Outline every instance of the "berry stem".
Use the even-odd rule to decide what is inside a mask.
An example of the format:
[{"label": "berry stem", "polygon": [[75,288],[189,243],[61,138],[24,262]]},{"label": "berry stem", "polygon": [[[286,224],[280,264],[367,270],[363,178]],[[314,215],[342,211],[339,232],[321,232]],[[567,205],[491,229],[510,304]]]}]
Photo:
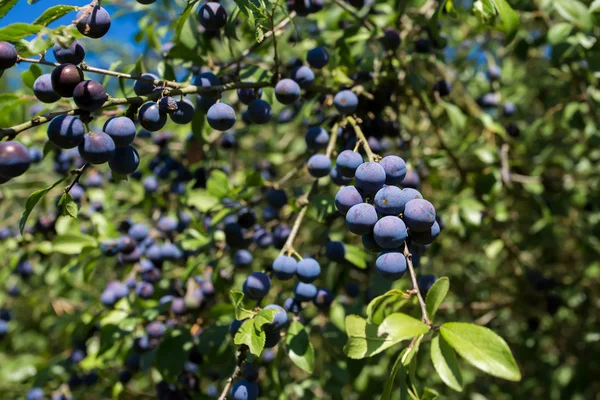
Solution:
[{"label": "berry stem", "polygon": [[227,395],[231,389],[234,380],[240,375],[241,371],[241,367],[246,358],[246,352],[247,348],[244,344],[240,348],[239,353],[237,359],[236,366],[231,376],[227,380],[226,384],[218,399],[219,400],[223,400],[227,399]]},{"label": "berry stem", "polygon": [[75,186],[73,185],[77,184],[83,174],[88,166],[89,166],[89,163],[85,163],[83,166],[75,170],[71,171],[72,174],[76,175],[70,185],[65,188],[65,194],[70,192],[70,190]]},{"label": "berry stem", "polygon": [[346,120],[353,126],[357,139],[357,141],[361,143],[366,153],[368,160],[372,162],[376,160],[376,156],[371,149],[365,136],[357,122],[353,117],[347,115]]},{"label": "berry stem", "polygon": [[426,305],[424,300],[420,292],[418,285],[414,268],[412,261],[412,255],[409,250],[407,245],[405,245],[404,250],[404,255],[406,258],[409,271],[411,278],[413,289],[415,292],[421,309],[422,317],[422,321],[429,326],[432,324],[427,315]]}]

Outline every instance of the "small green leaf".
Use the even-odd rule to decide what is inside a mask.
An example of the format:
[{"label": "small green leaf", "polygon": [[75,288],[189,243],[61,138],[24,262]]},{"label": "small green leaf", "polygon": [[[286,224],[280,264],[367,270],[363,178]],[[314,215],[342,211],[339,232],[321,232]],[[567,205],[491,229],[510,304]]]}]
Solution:
[{"label": "small green leaf", "polygon": [[552,3],[556,11],[565,19],[581,29],[588,31],[593,27],[593,23],[589,9],[584,3],[578,0],[554,0]]},{"label": "small green leaf", "polygon": [[97,241],[94,237],[80,233],[67,233],[65,234],[56,236],[52,243],[53,252],[70,255],[80,254],[85,247],[97,247]]},{"label": "small green leaf", "polygon": [[226,196],[230,191],[230,177],[222,171],[218,170],[213,170],[210,175],[207,181],[206,188],[209,193],[214,196],[220,199]]},{"label": "small green leaf", "polygon": [[401,313],[396,313],[389,316],[379,325],[367,322],[367,320],[355,315],[351,315],[347,316],[345,322],[348,338],[348,342],[344,348],[344,351],[347,356],[354,359],[360,359],[373,356],[401,341],[429,332],[429,327],[420,321]]},{"label": "small green leaf", "polygon": [[42,76],[42,71],[40,67],[36,64],[31,64],[28,70],[24,71],[21,75],[22,79],[24,83],[27,87],[32,88],[35,81],[41,74]]},{"label": "small green leaf", "polygon": [[57,5],[51,7],[47,9],[35,20],[33,22],[34,25],[46,26],[52,22],[60,18],[68,13],[77,9],[77,7],[68,5]]},{"label": "small green leaf", "polygon": [[176,42],[179,42],[180,40],[181,33],[183,29],[185,23],[188,19],[195,5],[199,0],[191,0],[193,1],[189,1],[181,15],[177,20],[176,25]]},{"label": "small green leaf", "polygon": [[19,225],[20,231],[22,235],[27,220],[31,212],[40,199],[46,195],[49,191],[63,182],[67,178],[62,178],[51,185],[45,188],[32,193],[27,200],[25,205],[25,209],[20,220]]},{"label": "small green leaf", "polygon": [[461,130],[465,129],[466,125],[467,119],[461,109],[455,105],[441,100],[441,105],[444,107],[452,125]]},{"label": "small green leaf", "polygon": [[315,220],[320,223],[325,223],[328,217],[333,214],[337,212],[335,205],[335,199],[333,195],[317,195],[311,197],[308,212],[309,216]]},{"label": "small green leaf", "polygon": [[493,3],[499,15],[502,22],[500,29],[507,35],[506,42],[509,43],[514,39],[518,30],[520,24],[518,15],[512,8],[509,3],[505,0],[491,0]]},{"label": "small green leaf", "polygon": [[240,40],[237,35],[237,29],[236,31],[237,22],[240,12],[240,8],[236,7],[232,13],[228,17],[225,29],[225,36],[232,40],[239,41],[241,41]]},{"label": "small green leaf", "polygon": [[187,205],[196,207],[200,212],[206,212],[212,209],[215,205],[219,204],[219,199],[214,196],[204,189],[193,189],[189,194],[187,200]]},{"label": "small green leaf", "polygon": [[462,376],[459,370],[457,360],[454,351],[441,335],[435,335],[432,339],[431,343],[430,354],[434,367],[440,377],[444,383],[454,390],[461,392],[463,388]]},{"label": "small green leaf", "polygon": [[59,200],[58,205],[62,207],[62,216],[69,216],[76,219],[78,214],[78,207],[72,197],[70,193],[64,193]]},{"label": "small green leaf", "polygon": [[380,400],[390,400],[395,389],[396,389],[395,384],[396,377],[400,372],[400,397],[402,400],[408,398],[408,390],[406,382],[407,372],[402,362],[402,359],[406,351],[406,348],[404,351],[400,352],[393,366],[389,376],[384,386],[384,389]]},{"label": "small green leaf", "polygon": [[513,381],[521,381],[521,375],[519,368],[506,342],[499,336],[488,328],[472,324],[466,323],[453,322],[444,324],[440,327],[441,335],[456,352],[467,361],[474,366],[491,375]]},{"label": "small green leaf", "polygon": [[264,330],[263,327],[265,324],[269,324],[273,322],[274,318],[278,311],[274,309],[263,309],[255,315],[253,319],[254,323],[254,328],[259,331]]},{"label": "small green leaf", "polygon": [[161,342],[156,353],[156,367],[163,377],[173,379],[177,377],[181,372],[184,365],[188,359],[189,353],[193,346],[192,337],[189,330],[177,329],[168,334]]},{"label": "small green leaf", "polygon": [[346,244],[345,247],[345,254],[344,256],[346,261],[347,261],[358,268],[362,269],[366,269],[367,267],[366,259],[366,255],[364,250],[358,247]]},{"label": "small green leaf", "polygon": [[3,0],[5,1],[0,1],[0,19],[4,17],[16,4],[19,0]]},{"label": "small green leaf", "polygon": [[548,41],[551,45],[556,45],[559,43],[565,42],[567,38],[571,32],[573,28],[573,24],[566,22],[560,22],[562,23],[557,23],[552,26],[548,31],[547,35]]},{"label": "small green leaf", "polygon": [[44,28],[43,26],[24,23],[13,23],[0,29],[0,41],[15,42],[28,36],[36,34],[40,32]]},{"label": "small green leaf", "polygon": [[294,364],[308,373],[312,374],[314,367],[314,348],[310,342],[310,338],[307,331],[302,323],[298,321],[294,321],[288,329],[286,336],[286,346],[288,353],[288,355]]},{"label": "small green leaf", "polygon": [[233,304],[235,308],[235,316],[237,320],[242,320],[253,317],[257,314],[254,311],[246,309],[244,306],[244,295],[241,291],[230,290],[230,294]]},{"label": "small green leaf", "polygon": [[254,323],[252,319],[247,319],[249,320],[244,321],[236,334],[234,338],[234,343],[237,345],[244,345],[248,346],[250,352],[255,355],[259,356],[264,348],[266,335],[264,331],[257,331],[254,327]]},{"label": "small green leaf", "polygon": [[408,300],[405,293],[401,290],[393,289],[373,299],[367,306],[367,313],[368,321],[380,325],[387,316],[397,312],[408,302]]},{"label": "small green leaf", "polygon": [[449,279],[446,277],[441,277],[435,281],[427,293],[426,298],[426,307],[427,315],[431,321],[433,321],[436,313],[440,305],[441,305],[449,290]]}]

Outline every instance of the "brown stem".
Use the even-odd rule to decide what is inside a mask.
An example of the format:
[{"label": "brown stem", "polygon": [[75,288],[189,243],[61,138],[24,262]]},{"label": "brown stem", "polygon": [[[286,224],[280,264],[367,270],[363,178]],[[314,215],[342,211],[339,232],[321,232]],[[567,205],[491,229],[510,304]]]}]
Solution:
[{"label": "brown stem", "polygon": [[73,185],[77,184],[84,172],[89,165],[89,163],[85,163],[82,167],[73,171],[70,172],[75,175],[76,175],[74,180],[72,181],[70,185],[65,188],[65,194],[70,192],[70,190],[75,186]]},{"label": "brown stem", "polygon": [[244,344],[240,349],[235,368],[231,376],[227,380],[226,384],[218,399],[219,400],[225,400],[229,391],[230,391],[234,380],[240,375],[241,371],[241,367],[246,358],[246,354],[247,348]]},{"label": "brown stem", "polygon": [[409,271],[411,278],[413,289],[415,292],[421,309],[422,317],[422,321],[429,326],[431,326],[431,322],[427,315],[426,305],[424,300],[420,292],[418,285],[414,268],[412,261],[412,255],[409,250],[406,244],[404,250],[404,255],[406,258]]},{"label": "brown stem", "polygon": [[334,1],[339,7],[343,9],[347,12],[353,17],[357,20],[362,23],[362,24],[366,29],[370,31],[374,29],[374,27],[368,20],[368,19],[362,17],[354,10],[350,7],[342,0],[334,0]]},{"label": "brown stem", "polygon": [[375,153],[371,149],[365,136],[357,122],[353,117],[347,116],[346,119],[353,127],[358,141],[364,149],[368,159],[368,161],[375,161],[377,157]]}]

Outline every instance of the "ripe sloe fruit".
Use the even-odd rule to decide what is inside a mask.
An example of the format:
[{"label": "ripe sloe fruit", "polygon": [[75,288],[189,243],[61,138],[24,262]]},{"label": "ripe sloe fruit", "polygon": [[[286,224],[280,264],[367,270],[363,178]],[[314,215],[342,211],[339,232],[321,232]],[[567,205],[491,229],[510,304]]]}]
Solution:
[{"label": "ripe sloe fruit", "polygon": [[346,177],[354,177],[357,168],[363,163],[363,159],[360,153],[350,150],[343,150],[338,156],[336,160],[336,166],[342,175]]},{"label": "ripe sloe fruit", "polygon": [[59,100],[60,96],[56,93],[54,91],[52,87],[51,76],[50,74],[42,74],[34,81],[33,88],[34,94],[38,100],[44,103],[53,103]]},{"label": "ripe sloe fruit", "polygon": [[392,29],[385,29],[383,35],[380,40],[385,50],[395,50],[399,47],[401,43],[401,39],[399,31]]},{"label": "ripe sloe fruit", "polygon": [[332,303],[334,299],[334,295],[330,290],[323,288],[322,288],[317,291],[317,294],[313,300],[314,303],[318,308],[323,309],[327,309]]},{"label": "ripe sloe fruit", "polygon": [[379,164],[375,162],[365,162],[356,169],[355,176],[355,180],[357,188],[367,195],[373,195],[382,188],[386,180],[386,174],[384,168]]},{"label": "ripe sloe fruit", "polygon": [[328,175],[331,169],[331,160],[327,155],[323,154],[315,154],[309,158],[307,164],[307,168],[309,172],[312,176],[316,178],[320,178]]},{"label": "ripe sloe fruit", "polygon": [[143,104],[139,110],[138,114],[138,118],[140,123],[143,128],[148,130],[152,132],[160,130],[166,124],[167,116],[166,114],[160,111],[158,105],[154,102],[150,101]]},{"label": "ripe sloe fruit", "polygon": [[290,312],[296,314],[300,312],[301,310],[301,303],[299,302],[295,299],[290,297],[291,298],[287,298],[284,302],[283,308],[288,312]]},{"label": "ripe sloe fruit", "polygon": [[0,44],[0,70],[11,68],[15,65],[17,61],[18,55],[16,50],[10,43],[2,41]]},{"label": "ripe sloe fruit", "polygon": [[207,113],[207,120],[209,124],[213,129],[221,131],[225,131],[232,128],[235,124],[236,118],[234,109],[229,105],[223,102],[219,102],[210,107]]},{"label": "ripe sloe fruit", "polygon": [[313,300],[317,294],[317,287],[310,283],[299,282],[295,285],[294,292],[295,299],[301,302],[307,302]]},{"label": "ripe sloe fruit", "polygon": [[335,185],[341,186],[348,185],[352,180],[352,178],[342,176],[337,167],[333,167],[330,172],[330,178]]},{"label": "ripe sloe fruit", "polygon": [[162,112],[170,114],[176,111],[178,107],[177,102],[173,97],[169,96],[164,96],[159,100],[158,105],[159,103],[159,108]]},{"label": "ripe sloe fruit", "polygon": [[388,249],[394,249],[400,247],[406,239],[408,235],[406,226],[402,220],[395,216],[385,216],[376,223],[373,229],[373,236],[375,241],[381,248]]},{"label": "ripe sloe fruit", "polygon": [[195,111],[194,105],[189,99],[185,99],[177,101],[177,110],[169,115],[173,122],[179,124],[185,124],[190,123],[193,119]]},{"label": "ripe sloe fruit", "polygon": [[79,144],[78,149],[81,157],[91,164],[102,164],[107,162],[112,159],[115,153],[115,144],[111,137],[102,132],[95,132],[84,135],[83,141]]},{"label": "ripe sloe fruit", "polygon": [[124,175],[128,175],[136,171],[139,165],[140,161],[139,155],[135,148],[131,146],[125,147],[119,147],[115,149],[114,157],[109,161],[109,166],[111,170],[120,174]]},{"label": "ripe sloe fruit", "polygon": [[256,383],[246,380],[238,380],[233,386],[231,390],[231,395],[233,400],[256,400],[258,397],[258,386]]},{"label": "ripe sloe fruit", "polygon": [[246,296],[252,299],[257,300],[261,299],[267,295],[269,290],[271,286],[271,282],[269,276],[261,272],[253,272],[247,278],[243,285],[243,291]]},{"label": "ripe sloe fruit", "polygon": [[300,97],[300,86],[294,80],[285,78],[279,81],[276,85],[274,90],[276,98],[280,103],[288,105],[293,103],[297,101]]},{"label": "ripe sloe fruit", "polygon": [[387,279],[393,280],[397,280],[401,278],[406,271],[407,267],[407,262],[405,257],[402,253],[395,251],[388,251],[382,253],[377,257],[376,262],[376,271],[382,276]]},{"label": "ripe sloe fruit", "polygon": [[256,89],[252,88],[239,88],[241,89],[237,89],[237,92],[238,98],[242,103],[247,105],[255,99],[259,99],[262,95],[262,89],[260,88]]},{"label": "ripe sloe fruit", "polygon": [[307,145],[307,148],[311,150],[316,150],[324,148],[327,146],[329,139],[329,135],[326,130],[321,127],[317,126],[312,126],[314,127],[310,127],[305,136],[305,140]]},{"label": "ripe sloe fruit", "polygon": [[406,203],[403,215],[403,219],[406,225],[411,231],[420,232],[425,232],[431,229],[436,220],[435,221],[436,216],[435,209],[431,203],[423,199],[415,199]]},{"label": "ripe sloe fruit", "polygon": [[423,295],[427,294],[427,293],[431,287],[435,282],[437,279],[434,275],[430,274],[424,274],[426,275],[421,275],[417,278],[417,282],[419,289]]},{"label": "ripe sloe fruit", "polygon": [[442,97],[449,95],[451,90],[451,85],[445,80],[440,80],[434,84],[434,91],[437,92]]},{"label": "ripe sloe fruit", "polygon": [[439,236],[440,231],[440,227],[436,220],[429,230],[422,232],[410,231],[409,234],[412,240],[417,243],[423,245],[427,245],[431,243]]},{"label": "ripe sloe fruit", "polygon": [[288,203],[288,199],[284,190],[271,188],[267,193],[266,198],[268,204],[272,207],[276,209],[280,209]]},{"label": "ripe sloe fruit", "polygon": [[73,96],[73,92],[76,86],[84,80],[83,72],[76,66],[72,64],[63,64],[58,66],[52,71],[51,76],[52,87],[55,93],[62,97],[68,98]]},{"label": "ripe sloe fruit", "polygon": [[487,73],[488,79],[491,81],[495,81],[500,79],[501,75],[501,70],[499,66],[495,65],[488,67]]},{"label": "ripe sloe fruit", "polygon": [[272,111],[271,107],[269,103],[263,100],[259,99],[254,99],[248,106],[248,117],[252,123],[259,124],[264,124],[268,123],[271,119],[272,115]]},{"label": "ripe sloe fruit", "polygon": [[329,241],[326,247],[325,253],[327,258],[332,261],[337,262],[343,262],[345,259],[345,254],[346,252],[344,243],[336,241]]},{"label": "ripe sloe fruit", "polygon": [[379,253],[385,250],[385,249],[379,246],[375,240],[374,236],[371,232],[371,234],[362,235],[361,240],[364,248],[368,251],[376,253]]},{"label": "ripe sloe fruit", "polygon": [[240,249],[235,252],[234,257],[233,256],[234,265],[240,267],[247,267],[251,265],[253,260],[253,256],[252,255],[249,251],[244,249]]},{"label": "ripe sloe fruit", "polygon": [[60,115],[53,118],[49,124],[47,130],[48,139],[57,146],[63,149],[69,149],[78,146],[83,140],[85,133],[85,126],[78,117],[67,115]]},{"label": "ripe sloe fruit", "polygon": [[402,186],[406,188],[410,188],[417,189],[420,185],[420,178],[418,174],[415,170],[407,170],[406,176],[405,177],[400,184]]},{"label": "ripe sloe fruit", "polygon": [[223,6],[216,2],[208,2],[203,4],[200,8],[198,12],[198,18],[200,25],[208,31],[215,31],[220,29],[224,27],[227,21],[227,14]]},{"label": "ripe sloe fruit", "polygon": [[26,172],[30,165],[31,161],[30,154],[26,146],[25,146],[19,142],[13,141],[8,141],[6,142],[0,142],[0,177],[13,178],[21,175]]},{"label": "ripe sloe fruit", "polygon": [[[145,73],[140,76],[148,80],[136,80],[133,87],[135,94],[139,96],[143,96],[148,95],[152,93],[156,87],[153,82],[154,81],[159,80],[158,76],[150,73]],[[150,78],[152,81],[149,81]]]},{"label": "ripe sloe fruit", "polygon": [[264,307],[265,310],[272,309],[277,310],[272,323],[265,325],[265,330],[275,330],[279,331],[284,328],[288,320],[287,314],[285,310],[280,306],[275,304],[271,304]]},{"label": "ripe sloe fruit", "polygon": [[311,258],[304,258],[297,263],[297,268],[296,273],[300,281],[306,283],[310,283],[317,279],[321,272],[321,268],[319,264],[315,259]]},{"label": "ripe sloe fruit", "polygon": [[326,66],[329,60],[329,55],[325,48],[321,47],[317,47],[308,51],[307,56],[307,61],[310,66],[317,69],[320,69]]},{"label": "ripe sloe fruit", "polygon": [[58,43],[53,46],[53,53],[57,62],[61,64],[72,64],[76,65],[81,63],[84,59],[85,55],[85,50],[80,41],[76,39],[66,48],[63,47]]},{"label": "ripe sloe fruit", "polygon": [[74,89],[73,94],[73,100],[78,107],[84,110],[91,112],[98,110],[105,103],[108,98],[108,96],[103,87],[99,82],[91,80],[80,82]]},{"label": "ripe sloe fruit", "polygon": [[[109,14],[102,6],[95,6],[90,13],[86,6],[80,10],[77,15],[76,20],[82,19],[77,23],[77,28],[80,33],[85,36],[96,39],[100,38],[106,34],[110,28],[111,24],[111,19]],[[85,12],[89,12],[85,18],[82,18]]]},{"label": "ripe sloe fruit", "polygon": [[385,185],[396,185],[400,184],[406,175],[406,165],[405,161],[401,158],[395,155],[391,155],[383,158],[380,162],[380,164],[383,168],[386,174]]},{"label": "ripe sloe fruit", "polygon": [[309,67],[305,66],[299,66],[293,70],[291,74],[291,78],[302,88],[308,88],[312,86],[314,82],[315,78],[314,72]]},{"label": "ripe sloe fruit", "polygon": [[351,208],[356,205],[364,202],[364,196],[357,190],[355,186],[346,186],[339,190],[335,197],[335,204],[337,209],[341,214],[346,215]]},{"label": "ripe sloe fruit", "polygon": [[297,271],[298,264],[294,258],[290,256],[280,255],[274,261],[272,265],[273,273],[278,279],[283,280],[287,280],[292,278]]},{"label": "ripe sloe fruit", "polygon": [[355,93],[350,90],[342,90],[336,94],[333,101],[334,105],[338,111],[342,114],[349,114],[353,113],[356,109],[358,105],[358,98]]},{"label": "ripe sloe fruit", "polygon": [[104,123],[103,131],[113,139],[116,147],[125,147],[130,145],[133,141],[136,135],[136,130],[134,122],[129,117],[111,117]]},{"label": "ripe sloe fruit", "polygon": [[350,209],[346,215],[346,223],[349,231],[357,235],[363,235],[371,233],[378,219],[376,210],[373,206],[367,203],[360,203],[350,208]]}]

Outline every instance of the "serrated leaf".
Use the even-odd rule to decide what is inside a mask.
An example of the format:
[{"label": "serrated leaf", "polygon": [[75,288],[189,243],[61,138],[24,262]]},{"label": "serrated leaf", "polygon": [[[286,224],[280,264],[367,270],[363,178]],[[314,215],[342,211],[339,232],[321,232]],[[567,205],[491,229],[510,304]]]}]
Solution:
[{"label": "serrated leaf", "polygon": [[33,22],[34,25],[46,26],[52,22],[60,18],[68,13],[77,9],[77,7],[68,5],[56,5],[47,9],[37,18]]},{"label": "serrated leaf", "polygon": [[494,376],[513,381],[521,381],[521,375],[519,368],[506,342],[498,335],[488,328],[468,323],[453,322],[444,324],[440,328],[440,332],[443,337],[448,343],[458,354],[472,365],[489,374]]},{"label": "serrated leaf", "polygon": [[44,28],[43,26],[24,23],[13,23],[0,29],[0,41],[15,42],[28,36],[36,34],[40,32]]},{"label": "serrated leaf", "polygon": [[393,289],[375,298],[368,304],[366,313],[367,315],[368,321],[379,325],[387,316],[399,311],[408,301],[404,292],[400,290]]},{"label": "serrated leaf", "polygon": [[288,353],[288,355],[294,364],[308,373],[312,374],[314,367],[314,348],[310,342],[310,338],[306,329],[302,323],[298,321],[294,321],[287,330],[286,339],[286,346]]},{"label": "serrated leaf", "polygon": [[347,356],[354,359],[360,359],[373,356],[390,347],[400,342],[428,332],[430,328],[420,321],[407,315],[401,313],[397,313],[389,316],[379,325],[367,322],[364,318],[354,315],[347,316],[345,322],[346,330],[348,337],[348,342],[344,348],[344,351]]},{"label": "serrated leaf", "polygon": [[427,293],[426,298],[426,307],[427,315],[432,322],[439,307],[442,303],[446,296],[449,290],[449,279],[446,277],[441,277],[435,281]]},{"label": "serrated leaf", "polygon": [[272,323],[276,314],[277,314],[277,310],[273,309],[261,309],[253,318],[255,330],[263,330],[263,325]]},{"label": "serrated leaf", "polygon": [[253,317],[257,314],[254,311],[246,309],[244,306],[244,295],[241,291],[230,290],[230,296],[232,300],[233,305],[235,308],[235,316],[237,320],[242,320]]},{"label": "serrated leaf", "polygon": [[500,28],[506,35],[506,43],[510,43],[514,38],[518,30],[520,24],[518,15],[512,8],[509,3],[505,0],[491,0],[495,7],[498,13],[501,20],[501,24]]},{"label": "serrated leaf", "polygon": [[62,209],[62,216],[69,216],[76,219],[78,214],[78,207],[72,197],[70,193],[64,193],[59,200],[58,204]]},{"label": "serrated leaf", "polygon": [[33,192],[28,198],[25,205],[25,209],[20,220],[19,225],[20,231],[22,235],[27,220],[31,212],[40,199],[46,195],[49,191],[64,181],[67,178],[62,178],[51,185],[43,189]]},{"label": "serrated leaf", "polygon": [[436,335],[432,338],[430,350],[430,356],[435,369],[438,374],[444,383],[454,390],[461,392],[463,388],[462,376],[459,369],[455,353],[450,346],[441,335]]},{"label": "serrated leaf", "polygon": [[264,331],[257,331],[254,327],[254,323],[251,319],[245,320],[234,337],[234,343],[237,345],[241,345],[243,344],[247,346],[252,354],[259,356],[264,348],[266,336]]},{"label": "serrated leaf", "polygon": [[366,269],[367,267],[366,259],[366,255],[365,251],[361,248],[354,246],[346,244],[345,247],[345,252],[344,256],[346,261],[347,261],[358,268],[362,269]]},{"label": "serrated leaf", "polygon": [[18,0],[5,0],[0,2],[0,19],[2,18],[17,4]]}]

